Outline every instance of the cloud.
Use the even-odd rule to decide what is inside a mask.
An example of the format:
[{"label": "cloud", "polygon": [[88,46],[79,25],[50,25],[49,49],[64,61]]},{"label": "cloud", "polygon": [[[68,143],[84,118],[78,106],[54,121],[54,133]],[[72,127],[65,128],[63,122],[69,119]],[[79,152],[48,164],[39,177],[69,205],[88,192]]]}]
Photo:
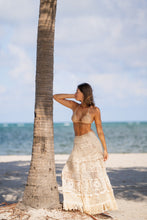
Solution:
[{"label": "cloud", "polygon": [[[135,75],[138,72],[146,72],[147,42],[146,40],[147,32],[144,27],[146,26],[147,15],[144,0],[138,6],[138,1],[129,1],[128,3],[120,1],[109,1],[86,1],[74,2],[69,0],[60,2],[58,5],[56,28],[55,54],[58,58],[58,66],[63,68],[66,72],[70,72],[90,74],[94,72],[98,74],[102,72],[122,74],[127,70],[134,71]],[[58,18],[61,12],[62,17]]]},{"label": "cloud", "polygon": [[29,49],[31,47],[33,49],[35,49],[37,42],[37,25],[31,26],[33,25],[26,24],[28,25],[23,25],[22,27],[22,25],[17,27],[13,33],[12,36],[11,40],[12,44],[19,45],[25,47]]},{"label": "cloud", "polygon": [[[102,104],[116,107],[121,104],[128,106],[133,109],[134,103],[139,102],[141,107],[146,101],[147,65],[146,61],[147,53],[147,31],[146,27],[147,13],[147,1],[141,0],[131,0],[127,1],[117,0],[106,0],[102,1],[98,0],[61,0],[57,2],[57,12],[55,32],[55,52],[54,67],[55,71],[54,80],[54,92],[74,92],[78,84],[86,81],[92,84],[96,100],[101,102]],[[16,101],[20,100],[22,95],[25,102],[31,103],[34,92],[36,57],[37,29],[39,9],[39,0],[13,0],[0,0],[0,35],[1,39],[0,54],[0,66],[2,74],[0,91],[7,100],[11,99],[10,92],[15,97]]]},{"label": "cloud", "polygon": [[3,95],[6,91],[6,87],[2,85],[0,85],[0,95]]},{"label": "cloud", "polygon": [[132,108],[133,106],[138,104],[143,105],[145,104],[145,100],[147,100],[147,77],[145,77],[141,78],[141,77],[133,74],[129,74],[105,73],[98,73],[100,74],[93,73],[85,75],[86,74],[79,74],[81,75],[71,73],[61,72],[59,75],[55,74],[54,93],[74,93],[76,89],[78,84],[85,82],[87,82],[92,86],[94,93],[95,103],[98,103],[104,106],[114,106],[127,107]]},{"label": "cloud", "polygon": [[18,80],[23,80],[23,82],[27,83],[31,83],[31,85],[34,81],[34,66],[31,59],[30,59],[28,55],[25,51],[25,50],[15,45],[9,45],[8,48],[10,55],[11,56],[13,60],[13,64],[11,63],[12,66],[10,71],[9,72],[10,76]]},{"label": "cloud", "polygon": [[1,40],[4,44],[0,47],[4,47],[4,45],[13,44],[22,46],[27,48],[27,50],[35,50],[37,38],[37,30],[39,11],[39,0],[30,0],[32,1],[26,0],[20,0],[22,1],[16,0],[12,1],[10,0],[1,0],[0,3],[0,32]]},{"label": "cloud", "polygon": [[13,0],[15,1],[9,0],[1,0],[0,3],[0,23],[5,23],[8,25],[12,25],[16,26],[19,23],[32,22],[33,18],[36,16],[36,12],[38,9],[39,5],[39,1],[34,0],[28,1],[30,0]]},{"label": "cloud", "polygon": [[140,98],[141,97],[147,97],[147,89],[146,85],[147,81],[143,81],[142,79],[136,80],[136,78],[131,77],[128,75],[110,74],[101,74],[95,75],[97,74],[93,74],[89,76],[89,81],[91,81],[92,82],[94,86],[98,86],[98,87],[101,91],[102,94],[104,94],[104,96],[113,97],[113,99],[117,99],[121,101],[126,98],[131,96],[132,97]]}]

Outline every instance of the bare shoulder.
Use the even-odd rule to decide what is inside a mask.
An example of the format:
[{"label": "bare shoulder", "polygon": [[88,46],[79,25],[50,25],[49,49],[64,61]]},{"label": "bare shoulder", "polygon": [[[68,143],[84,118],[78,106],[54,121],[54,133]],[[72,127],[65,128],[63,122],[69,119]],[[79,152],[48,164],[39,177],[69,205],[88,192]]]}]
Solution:
[{"label": "bare shoulder", "polygon": [[100,109],[99,108],[95,106],[91,106],[90,109],[90,113],[92,114],[93,118],[99,118],[100,114]]},{"label": "bare shoulder", "polygon": [[99,108],[95,106],[94,109],[96,115],[100,115],[100,109]]},{"label": "bare shoulder", "polygon": [[95,122],[97,125],[101,125],[101,116],[100,109],[97,107],[95,107],[95,115],[94,116]]}]

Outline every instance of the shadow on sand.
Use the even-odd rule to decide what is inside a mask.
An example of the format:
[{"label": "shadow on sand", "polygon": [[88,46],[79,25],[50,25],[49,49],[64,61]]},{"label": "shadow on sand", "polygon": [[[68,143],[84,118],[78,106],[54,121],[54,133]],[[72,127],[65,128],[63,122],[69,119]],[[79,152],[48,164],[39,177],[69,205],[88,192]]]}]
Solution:
[{"label": "shadow on sand", "polygon": [[123,168],[115,169],[109,168],[107,169],[107,173],[109,177],[111,183],[113,187],[114,193],[116,198],[120,199],[122,198],[127,200],[131,200],[142,201],[146,199],[147,193],[147,186],[146,182],[147,178],[147,168],[143,167],[132,167],[130,168]]},{"label": "shadow on sand", "polygon": [[[119,199],[132,200],[142,201],[145,200],[145,196],[147,195],[147,186],[146,182],[147,176],[147,169],[144,167],[133,167],[129,168],[121,168],[117,169],[111,168],[107,168],[107,173],[108,175],[113,188],[115,197]],[[18,201],[21,200],[27,179],[28,171],[29,171],[30,161],[24,161],[26,162],[18,161],[16,162],[10,162],[0,163],[0,203],[5,202],[13,203]],[[59,164],[61,163],[56,162],[56,167],[57,181],[59,186],[59,190],[60,200],[62,203],[63,199],[61,188],[62,184],[61,178],[61,174],[64,164]]]}]

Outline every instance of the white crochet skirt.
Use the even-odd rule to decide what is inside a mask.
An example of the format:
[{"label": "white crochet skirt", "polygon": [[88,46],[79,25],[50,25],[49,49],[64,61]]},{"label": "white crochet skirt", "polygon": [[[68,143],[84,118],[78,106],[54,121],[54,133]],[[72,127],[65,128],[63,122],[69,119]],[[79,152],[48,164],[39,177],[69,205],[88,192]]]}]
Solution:
[{"label": "white crochet skirt", "polygon": [[91,214],[95,214],[102,213],[108,210],[116,210],[118,209],[116,201],[114,197],[113,190],[110,181],[106,172],[105,164],[103,158],[103,153],[102,146],[99,140],[93,131],[90,132],[81,136],[75,136],[74,142],[74,146],[72,152],[67,161],[63,169],[62,174],[62,179],[63,201],[63,206],[64,210],[79,210],[86,213]]}]

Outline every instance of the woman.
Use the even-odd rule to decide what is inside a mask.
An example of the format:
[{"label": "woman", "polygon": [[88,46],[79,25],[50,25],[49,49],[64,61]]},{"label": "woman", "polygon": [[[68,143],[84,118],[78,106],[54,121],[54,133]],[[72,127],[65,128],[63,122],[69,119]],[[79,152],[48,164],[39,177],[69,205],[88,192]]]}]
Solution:
[{"label": "woman", "polygon": [[[55,94],[54,97],[56,101],[69,108],[73,111],[72,119],[74,127],[75,137],[74,142],[74,146],[72,152],[67,161],[63,169],[62,174],[62,186],[64,199],[63,204],[63,208],[66,210],[79,210],[88,214],[96,214],[103,213],[108,210],[117,210],[117,205],[114,196],[110,181],[107,175],[104,162],[108,159],[108,154],[104,135],[102,127],[100,112],[99,108],[95,106],[93,98],[92,90],[91,86],[87,83],[83,83],[78,86],[75,94]],[[99,140],[91,128],[91,124],[94,120],[99,138]],[[67,99],[75,99],[81,102],[80,104],[74,101]],[[101,149],[103,145],[104,150]]]}]

